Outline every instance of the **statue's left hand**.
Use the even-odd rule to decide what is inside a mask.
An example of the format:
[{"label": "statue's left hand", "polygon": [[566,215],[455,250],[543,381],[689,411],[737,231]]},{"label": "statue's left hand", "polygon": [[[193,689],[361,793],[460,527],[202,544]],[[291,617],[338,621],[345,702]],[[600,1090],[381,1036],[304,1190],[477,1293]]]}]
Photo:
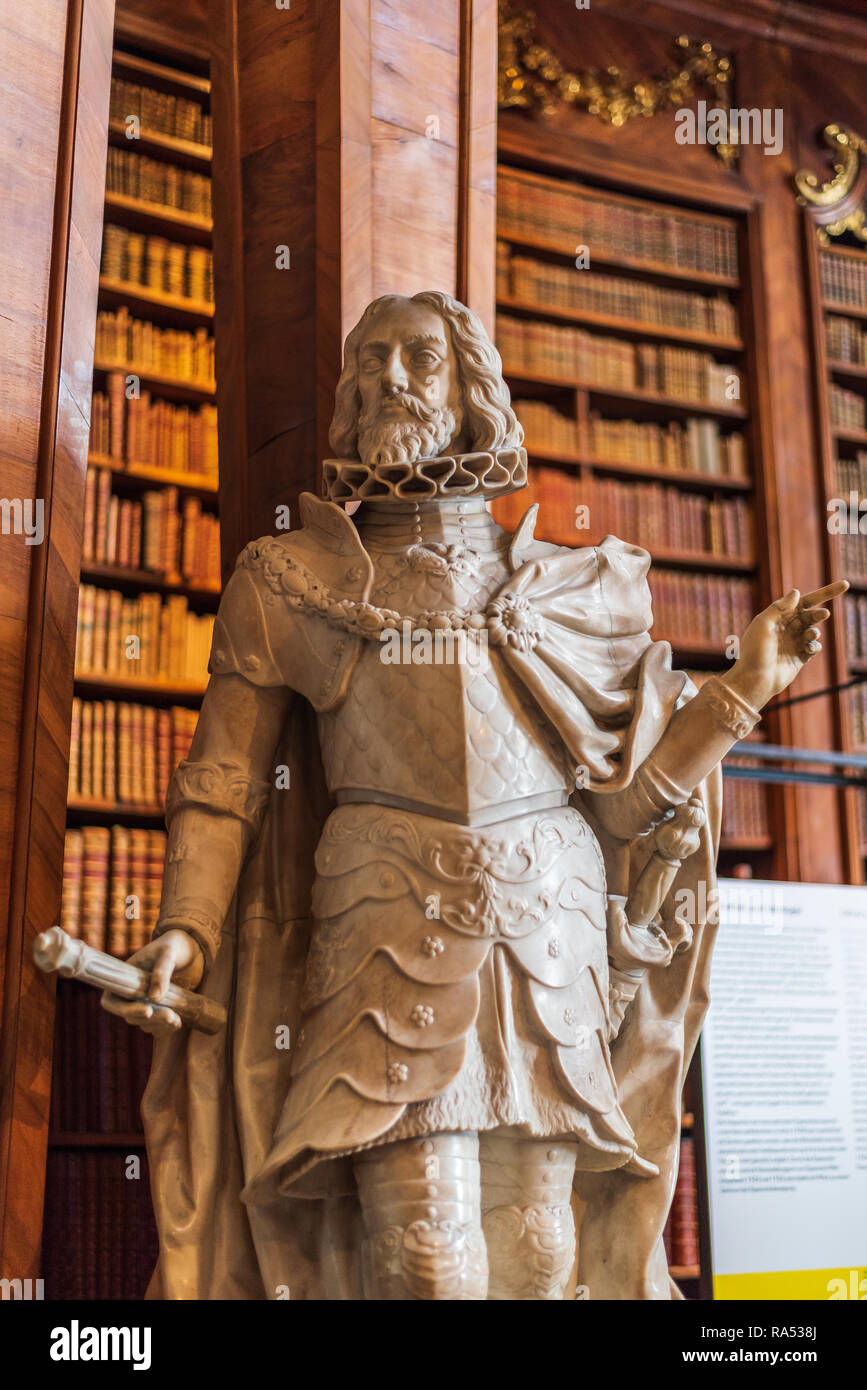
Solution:
[{"label": "statue's left hand", "polygon": [[787,688],[804,665],[821,649],[820,626],[830,615],[830,610],[822,605],[845,592],[849,586],[846,581],[840,580],[803,596],[795,589],[773,603],[753,619],[742,639],[739,658],[725,678],[727,684],[738,691],[755,709],[760,709],[773,697]]}]

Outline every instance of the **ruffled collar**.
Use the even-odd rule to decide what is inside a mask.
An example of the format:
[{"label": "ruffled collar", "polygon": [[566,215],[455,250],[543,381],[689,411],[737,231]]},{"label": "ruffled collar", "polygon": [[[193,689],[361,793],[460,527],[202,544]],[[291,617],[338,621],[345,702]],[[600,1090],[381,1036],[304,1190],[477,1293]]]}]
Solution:
[{"label": "ruffled collar", "polygon": [[323,461],[323,497],[337,503],[362,500],[419,502],[450,498],[480,498],[488,500],[519,490],[527,485],[527,454],[524,448],[503,448],[370,466],[357,459],[327,459]]}]

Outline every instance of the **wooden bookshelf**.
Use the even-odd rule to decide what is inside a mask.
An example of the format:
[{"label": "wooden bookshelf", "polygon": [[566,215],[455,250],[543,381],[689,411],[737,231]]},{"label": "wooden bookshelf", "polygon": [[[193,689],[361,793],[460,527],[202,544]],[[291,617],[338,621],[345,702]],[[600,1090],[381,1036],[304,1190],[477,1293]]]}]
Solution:
[{"label": "wooden bookshelf", "polygon": [[556,306],[502,294],[497,297],[497,307],[512,312],[525,313],[534,317],[559,319],[586,324],[596,327],[614,329],[626,336],[644,339],[668,341],[711,347],[721,352],[742,352],[744,344],[741,338],[715,334],[711,332],[677,327],[654,322],[639,321],[621,316],[562,306]]},{"label": "wooden bookshelf", "polygon": [[[692,270],[685,270],[653,260],[616,255],[602,251],[594,253],[593,264],[601,266],[644,274],[659,280],[724,288],[737,288],[739,282],[734,277]],[[562,239],[545,237],[537,233],[510,233],[509,238],[515,245],[548,252],[574,260],[574,244],[568,247]]]},{"label": "wooden bookshelf", "polygon": [[834,439],[842,443],[846,443],[859,445],[867,447],[867,430],[856,429],[837,426],[832,426],[831,433]]},{"label": "wooden bookshelf", "polygon": [[145,806],[132,803],[97,800],[76,800],[70,799],[67,808],[71,821],[84,822],[89,817],[133,820],[137,822],[148,821],[164,825],[165,809],[158,806]]},{"label": "wooden bookshelf", "polygon": [[867,379],[867,365],[862,365],[832,360],[828,360],[827,367],[832,376],[853,379],[860,385]]},{"label": "wooden bookshelf", "polygon": [[577,377],[555,376],[504,363],[504,376],[509,383],[531,383],[554,387],[572,387],[585,392],[588,396],[614,402],[650,406],[654,415],[669,417],[673,415],[693,415],[697,414],[745,420],[748,414],[746,408],[736,405],[711,402],[664,395],[660,393],[641,389],[609,386],[584,381]]},{"label": "wooden bookshelf", "polygon": [[75,685],[84,693],[89,692],[96,696],[123,696],[151,702],[158,705],[176,703],[199,703],[205,691],[205,683],[168,681],[157,681],[124,676],[118,673],[85,674],[76,672],[74,679]]},{"label": "wooden bookshelf", "polygon": [[[161,642],[180,634],[185,613],[164,612],[165,605],[183,596],[191,620],[207,624],[219,601],[219,582],[181,578],[181,561],[203,565],[211,541],[218,482],[212,475],[161,465],[158,451],[148,464],[112,456],[127,450],[128,405],[107,379],[114,373],[136,376],[147,397],[136,420],[143,452],[172,437],[172,458],[208,459],[215,385],[97,356],[94,365],[95,388],[104,404],[105,449],[91,442],[84,553],[79,579],[91,592],[114,591],[130,604],[147,594],[162,596],[156,627],[141,628],[144,639]],[[207,679],[205,669],[197,680],[142,678],[116,671],[74,673],[73,734],[81,734],[70,761],[71,784],[67,807],[67,857],[82,864],[80,926],[89,941],[104,928],[103,948],[119,953],[118,938],[135,945],[146,940],[156,916],[160,866],[165,843],[165,809],[155,797],[188,742]],[[144,1135],[134,1125],[148,1064],[137,1034],[99,1009],[99,999],[63,980],[59,992],[57,1070],[53,1100],[46,1213],[63,1207],[53,1184],[63,1184],[65,1171],[78,1173],[74,1182],[97,1181],[87,1200],[104,1224],[118,1203],[117,1163],[126,1152],[144,1150]],[[106,223],[186,247],[183,261],[211,243],[212,218],[110,190],[105,197]],[[134,318],[187,333],[213,325],[214,305],[102,274],[99,281],[99,310],[128,309]],[[167,62],[162,55],[115,51],[113,77],[209,107],[210,82],[200,72]],[[210,174],[210,147],[144,127],[141,140],[127,141],[123,122],[110,121],[110,145],[203,175]],[[44,1260],[54,1274],[53,1297],[64,1297],[66,1233],[58,1220],[46,1222]],[[145,1259],[124,1258],[146,1275],[157,1240],[146,1195],[134,1214],[133,1229]],[[88,1270],[91,1296],[119,1296],[107,1269]],[[128,935],[121,911],[130,893],[141,906],[134,933]],[[162,186],[150,166],[129,178],[129,186]],[[199,185],[176,180],[165,183],[191,200]],[[105,846],[103,857],[86,861],[87,845]],[[96,1095],[100,1103],[90,1122],[79,1123]],[[158,556],[166,568],[150,570],[140,562]],[[164,350],[155,337],[147,343],[155,361]],[[165,508],[154,507],[153,492],[165,493]],[[123,555],[126,563],[107,563],[105,553]],[[201,641],[206,634],[189,626],[189,640]],[[186,525],[201,526],[184,546]],[[128,1288],[125,1297],[141,1297],[143,1286]],[[104,913],[102,927],[87,912]],[[156,742],[149,746],[144,731],[150,729]],[[170,517],[174,497],[180,516]],[[81,1244],[69,1256],[80,1261]],[[72,855],[70,836],[81,847]],[[112,411],[123,412],[120,427]]]},{"label": "wooden bookshelf", "polygon": [[214,304],[201,300],[196,300],[156,290],[137,283],[129,283],[100,275],[101,303],[113,306],[124,305],[137,312],[160,311],[162,317],[168,314],[198,321],[210,322],[214,315]]},{"label": "wooden bookshelf", "polygon": [[186,380],[157,373],[130,363],[111,362],[106,359],[98,359],[94,365],[94,371],[103,376],[117,371],[125,376],[133,375],[139,378],[142,387],[166,399],[185,403],[208,402],[215,400],[216,391],[215,384],[207,381]]},{"label": "wooden bookshelf", "polygon": [[129,568],[115,565],[91,562],[81,568],[81,579],[85,582],[109,585],[122,590],[126,588],[152,590],[162,593],[184,594],[193,601],[210,601],[221,593],[220,584],[204,585],[194,585],[180,578],[171,578],[157,572]]},{"label": "wooden bookshelf", "polygon": [[[867,249],[858,249],[827,237],[811,207],[804,212],[804,248],[811,317],[815,403],[819,448],[819,484],[823,498],[848,498],[851,486],[844,486],[841,467],[861,476],[861,482],[853,481],[860,498],[867,496],[867,430],[836,423],[831,386],[837,382],[864,398],[867,417],[867,366],[843,360],[831,353],[831,336],[847,321],[851,336],[859,342],[867,330]],[[853,675],[867,675],[867,656],[859,657],[850,644],[849,616],[867,593],[867,536],[841,535],[825,527],[823,534],[826,572],[829,577],[856,575],[851,581],[852,592],[833,606],[830,630],[834,685],[843,688]],[[855,884],[867,882],[867,813],[867,792],[843,788],[839,793],[847,878]],[[860,688],[836,690],[831,696],[836,749],[848,753],[858,753],[862,746],[853,723],[853,706]],[[827,278],[845,272],[848,267],[858,272],[864,292],[861,302],[842,302],[826,292]],[[859,471],[859,456],[865,460]]]},{"label": "wooden bookshelf", "polygon": [[821,308],[838,316],[862,319],[867,319],[867,306],[853,305],[826,299],[821,299]]},{"label": "wooden bookshelf", "polygon": [[212,158],[212,147],[165,134],[158,131],[142,126],[139,136],[132,140],[127,136],[126,127],[122,121],[110,120],[109,125],[109,140],[111,144],[126,148],[134,146],[143,153],[159,158],[172,159],[180,165],[201,172],[208,172]]},{"label": "wooden bookshelf", "polygon": [[116,192],[108,191],[105,196],[106,213],[113,223],[179,240],[189,240],[206,245],[210,243],[213,227],[212,218],[194,214],[181,209]]},{"label": "wooden bookshelf", "polygon": [[165,469],[141,463],[119,461],[108,455],[90,453],[88,460],[90,466],[109,468],[125,480],[129,480],[143,485],[162,484],[175,487],[180,491],[186,491],[215,498],[218,490],[217,483],[207,475],[169,469]]},{"label": "wooden bookshelf", "polygon": [[533,447],[528,449],[528,456],[531,462],[535,461],[560,464],[606,473],[669,483],[702,491],[750,492],[754,484],[747,478],[737,478],[655,466],[632,462],[600,459],[588,456]]},{"label": "wooden bookshelf", "polygon": [[113,51],[112,74],[125,77],[156,90],[193,97],[207,104],[211,89],[210,78],[191,72],[186,72],[115,46]]}]

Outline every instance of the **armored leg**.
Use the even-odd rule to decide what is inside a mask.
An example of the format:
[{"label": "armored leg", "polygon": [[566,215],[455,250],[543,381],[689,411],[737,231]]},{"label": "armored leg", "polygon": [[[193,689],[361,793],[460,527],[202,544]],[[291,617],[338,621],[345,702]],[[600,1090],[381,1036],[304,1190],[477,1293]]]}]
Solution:
[{"label": "armored leg", "polygon": [[480,1135],[480,1160],[482,1176],[482,1220],[490,1268],[488,1298],[492,1300],[562,1300],[575,1257],[575,1234],[571,1195],[578,1145],[567,1142],[532,1139],[494,1131]]},{"label": "armored leg", "polygon": [[440,1134],[378,1146],[356,1156],[355,1170],[366,1232],[364,1255],[364,1283],[366,1298],[382,1300],[485,1300],[487,1293],[487,1258],[481,1224],[480,1199],[479,1141],[476,1133]]}]

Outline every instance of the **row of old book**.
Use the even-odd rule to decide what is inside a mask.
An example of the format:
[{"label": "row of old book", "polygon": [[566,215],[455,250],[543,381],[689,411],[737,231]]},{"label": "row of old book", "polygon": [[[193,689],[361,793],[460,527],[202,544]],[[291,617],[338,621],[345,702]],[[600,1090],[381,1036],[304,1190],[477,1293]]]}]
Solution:
[{"label": "row of old book", "polygon": [[107,392],[94,392],[92,399],[90,449],[93,454],[109,457],[121,464],[143,464],[169,472],[190,473],[210,481],[216,488],[218,473],[218,435],[216,406],[206,403],[199,407],[182,406],[154,397],[147,389],[129,398],[124,372],[109,372],[107,376]]},{"label": "row of old book", "polygon": [[[722,801],[722,820],[721,835],[724,840],[747,843],[767,840],[770,833],[770,812],[767,787],[757,780],[728,776],[724,780],[724,793]],[[738,756],[728,758],[725,765],[758,766],[758,760]]]},{"label": "row of old book", "polygon": [[90,467],[87,474],[85,498],[85,520],[82,559],[84,564],[95,563],[153,572],[169,582],[184,583],[197,588],[217,588],[220,581],[219,524],[216,516],[203,511],[201,501],[194,497],[185,497],[179,506],[177,487],[169,486],[145,491],[141,501],[118,497],[112,490],[116,473],[108,468]]},{"label": "row of old book", "polygon": [[736,225],[732,221],[720,219],[698,219],[685,213],[666,211],[634,200],[607,197],[584,189],[515,177],[509,170],[499,170],[497,197],[498,230],[501,236],[533,241],[541,237],[546,244],[562,243],[564,252],[576,256],[581,245],[589,248],[591,261],[594,254],[701,273],[732,277],[738,274]]},{"label": "row of old book", "polygon": [[110,116],[112,120],[127,123],[131,116],[137,117],[141,127],[141,133],[154,132],[208,146],[212,144],[212,122],[202,103],[113,76],[111,81]]},{"label": "row of old book", "polygon": [[694,292],[662,287],[639,280],[553,264],[510,253],[508,243],[497,242],[497,296],[517,299],[556,310],[582,311],[668,327],[712,333],[724,337],[735,337],[738,332],[737,314],[733,305],[724,294],[706,295]]},{"label": "row of old book", "polygon": [[696,643],[708,643],[727,651],[733,636],[741,636],[755,613],[754,585],[749,580],[725,576],[653,568],[650,579],[654,618],[653,635],[687,648]]},{"label": "row of old book", "polygon": [[151,322],[134,317],[124,305],[116,311],[101,310],[96,319],[95,358],[101,367],[116,365],[125,368],[127,373],[155,373],[207,389],[214,389],[214,341],[206,328],[199,328],[192,332],[173,328],[161,328]]},{"label": "row of old book", "polygon": [[190,610],[185,595],[172,595],[163,600],[159,593],[143,593],[127,599],[120,592],[82,583],[79,599],[75,671],[77,676],[119,677],[123,680],[137,680],[143,683],[170,682],[204,686],[214,621],[211,614],[198,615]]},{"label": "row of old book", "polygon": [[838,304],[867,309],[867,265],[850,256],[839,255],[832,251],[821,251],[820,256],[820,276],[823,299]]},{"label": "row of old book", "polygon": [[[837,535],[837,564],[841,573],[851,580],[863,582],[867,581],[867,534],[842,532]],[[867,518],[864,525],[867,526]]]},{"label": "row of old book", "polygon": [[867,858],[867,788],[860,788],[857,793],[856,798],[859,840],[862,854]]},{"label": "row of old book", "polygon": [[101,270],[103,276],[133,286],[138,285],[157,292],[209,304],[213,303],[213,267],[211,250],[204,247],[173,242],[162,236],[147,235],[107,223],[104,229]]},{"label": "row of old book", "polygon": [[867,451],[859,449],[853,458],[837,458],[835,465],[835,470],[840,496],[848,499],[850,492],[855,491],[860,499],[867,498]]},{"label": "row of old book", "polygon": [[663,426],[650,422],[604,418],[597,412],[590,412],[586,428],[545,401],[519,399],[511,403],[525,431],[525,443],[529,452],[569,454],[589,463],[596,459],[603,463],[620,463],[691,472],[709,476],[747,478],[747,461],[744,437],[740,432],[721,433],[717,421],[711,418],[690,418],[683,424],[672,421]]},{"label": "row of old book", "polygon": [[[152,1043],[150,1036],[138,1028],[130,1027],[101,1007],[99,992],[75,982],[65,983],[58,991],[55,1018],[55,1062],[52,1079],[52,1123],[55,1131],[70,1134],[132,1134],[141,1131],[140,1100],[148,1075]],[[79,1057],[87,1057],[89,1065],[85,1073],[75,1062]]]},{"label": "row of old book", "polygon": [[837,428],[849,430],[864,430],[867,425],[867,398],[857,392],[842,387],[835,383],[830,383],[829,396],[831,424]]},{"label": "row of old book", "polygon": [[60,925],[71,937],[82,940],[88,945],[121,958],[140,948],[150,940],[159,912],[166,847],[166,833],[159,830],[134,829],[120,825],[110,827],[90,825],[66,830],[65,839]]},{"label": "row of old book", "polygon": [[867,365],[867,332],[855,320],[828,315],[825,322],[826,345],[828,356],[834,360],[863,366]]},{"label": "row of old book", "polygon": [[[143,1300],[158,1257],[158,1240],[153,1214],[146,1156],[140,1151],[140,1169],[131,1168],[129,1152],[123,1148],[49,1148],[46,1182],[45,1228],[42,1271],[46,1300]],[[116,1027],[131,1033],[139,1033],[117,1018]]]},{"label": "row of old book", "polygon": [[179,707],[160,709],[153,706],[113,700],[92,701],[74,697],[72,709],[68,799],[78,807],[88,803],[107,803],[160,812],[164,806],[171,773],[188,754],[198,717],[196,710]]},{"label": "row of old book", "polygon": [[652,550],[677,551],[751,561],[755,550],[750,508],[743,498],[711,498],[657,482],[625,482],[595,473],[579,480],[566,468],[531,467],[528,488],[517,495],[520,510],[537,501],[541,504],[540,521],[549,540],[562,545],[580,545],[608,534]]},{"label": "row of old book", "polygon": [[698,1201],[695,1162],[694,1141],[690,1135],[682,1135],[680,1143],[680,1158],[673,1200],[663,1235],[664,1244],[669,1264],[678,1267],[697,1267],[700,1262]]},{"label": "row of old book", "polygon": [[851,737],[854,744],[861,751],[867,750],[867,682],[854,686],[848,693],[848,702]]},{"label": "row of old book", "polygon": [[847,648],[849,660],[867,661],[867,595],[849,593],[845,598],[844,608]]},{"label": "row of old book", "polygon": [[132,151],[110,146],[108,153],[106,180],[106,193],[114,193],[202,217],[211,217],[211,177]]},{"label": "row of old book", "polygon": [[519,375],[524,371],[550,379],[602,389],[648,391],[687,402],[700,401],[725,407],[741,400],[742,380],[739,371],[732,364],[716,362],[709,353],[693,349],[646,343],[635,344],[618,339],[546,323],[500,315],[497,319],[497,341],[506,373]]}]

